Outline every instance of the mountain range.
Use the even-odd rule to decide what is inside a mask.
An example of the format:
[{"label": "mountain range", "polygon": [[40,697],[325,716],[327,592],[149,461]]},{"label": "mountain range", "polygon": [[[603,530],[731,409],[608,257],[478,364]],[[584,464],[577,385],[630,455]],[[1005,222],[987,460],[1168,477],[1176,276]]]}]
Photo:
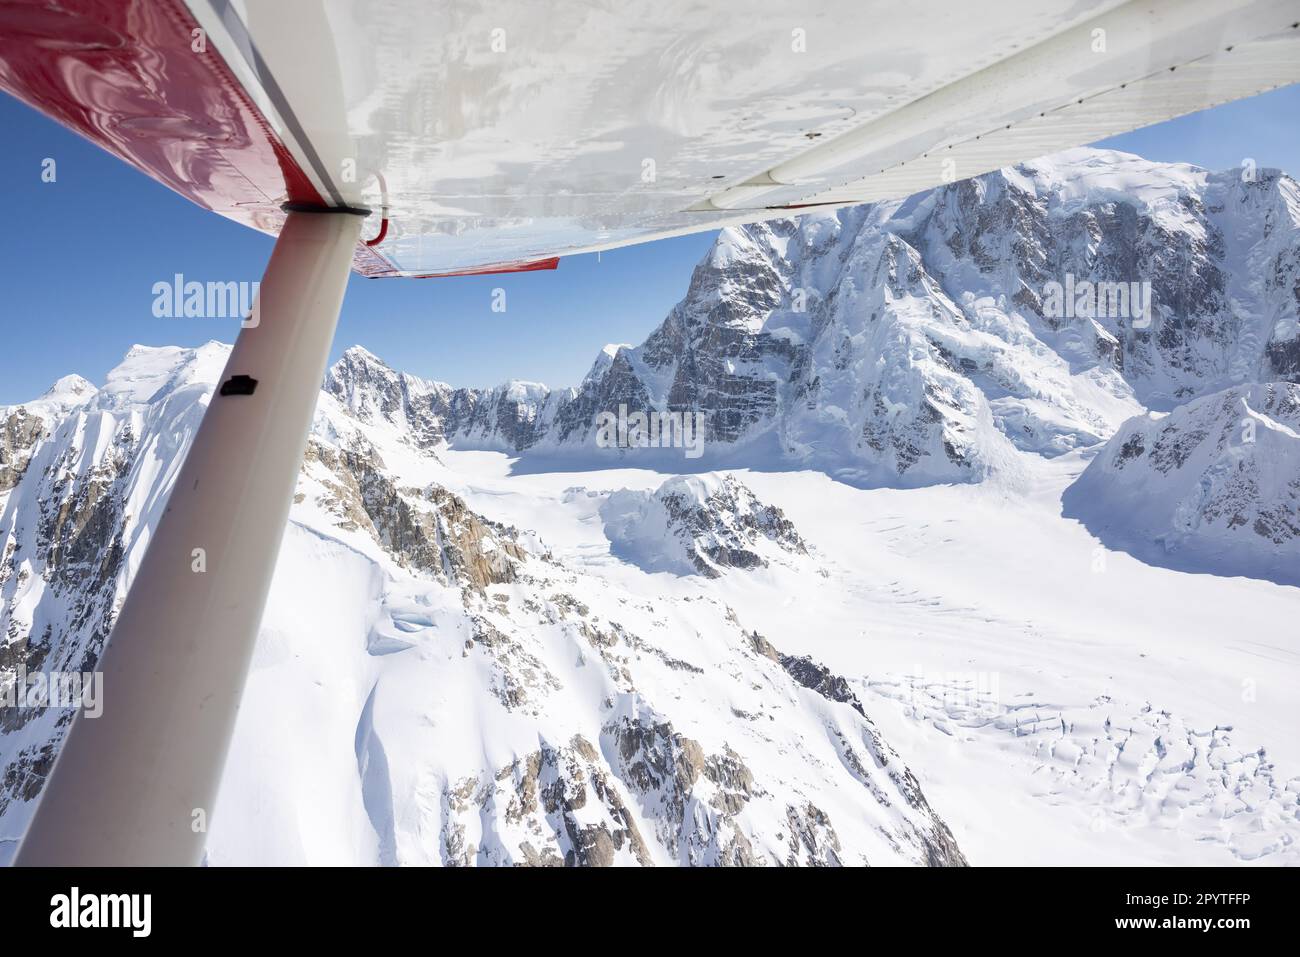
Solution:
[{"label": "mountain range", "polygon": [[[1277,170],[1215,172],[1082,148],[905,199],[723,230],[668,317],[639,346],[605,346],[580,385],[562,390],[518,381],[487,389],[456,388],[398,371],[358,346],[328,369],[210,843],[209,863],[712,864],[967,863],[954,831],[872,716],[864,687],[730,599],[753,582],[805,581],[807,603],[837,574],[812,536],[740,472],[819,474],[853,490],[918,489],[981,484],[1013,504],[1033,490],[1042,462],[1078,463],[1059,508],[1104,546],[1171,569],[1300,585],[1300,187]],[[71,375],[35,401],[0,409],[0,671],[92,670],[229,350],[213,342],[198,349],[134,347],[100,388]],[[69,712],[0,709],[0,843],[21,835],[70,719]],[[515,470],[583,475],[554,500],[604,544],[519,525],[506,486],[489,494],[457,471],[466,454],[506,454]],[[601,412],[700,415],[704,453],[697,461],[678,447],[597,441]],[[1095,291],[1146,283],[1149,307],[1099,300]],[[1082,294],[1066,314],[1050,305],[1063,288]],[[656,473],[627,486],[628,468]]]}]

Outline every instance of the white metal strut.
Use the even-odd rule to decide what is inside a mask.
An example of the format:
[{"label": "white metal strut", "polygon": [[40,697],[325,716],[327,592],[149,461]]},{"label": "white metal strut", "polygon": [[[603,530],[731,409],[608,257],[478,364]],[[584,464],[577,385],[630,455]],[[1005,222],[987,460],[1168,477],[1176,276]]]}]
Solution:
[{"label": "white metal strut", "polygon": [[362,222],[359,214],[291,211],[276,244],[260,289],[259,322],[241,331],[100,660],[104,705],[98,718],[76,717],[15,859],[17,865],[189,865],[198,864],[289,510]]}]

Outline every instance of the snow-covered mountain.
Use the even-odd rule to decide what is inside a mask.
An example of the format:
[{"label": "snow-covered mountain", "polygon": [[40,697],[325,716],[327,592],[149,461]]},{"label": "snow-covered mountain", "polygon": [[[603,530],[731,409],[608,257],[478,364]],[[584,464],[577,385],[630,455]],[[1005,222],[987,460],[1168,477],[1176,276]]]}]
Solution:
[{"label": "snow-covered mountain", "polygon": [[1081,519],[1102,541],[1152,562],[1188,570],[1243,575],[1300,586],[1300,384],[1274,383],[1234,388],[1193,400],[1165,415],[1154,413],[1129,420],[1107,444],[1064,497],[1065,515]]},{"label": "snow-covered mountain", "polygon": [[[91,672],[124,596],[127,582],[143,551],[142,533],[156,522],[229,348],[212,343],[199,350],[133,348],[101,390],[74,376],[64,378],[36,401],[0,410],[4,439],[0,461],[0,672],[12,688],[14,672]],[[69,710],[0,707],[0,759],[4,764],[0,809],[4,838],[13,838],[26,820],[73,714]]]},{"label": "snow-covered mountain", "polygon": [[[436,429],[459,447],[619,458],[629,450],[596,448],[596,421],[600,412],[670,410],[704,414],[707,464],[820,468],[855,484],[896,486],[972,480],[1017,469],[1016,450],[1052,455],[1102,442],[1128,417],[1243,383],[1300,380],[1300,186],[1277,170],[1211,172],[1110,151],[1078,149],[893,202],[725,230],[694,273],[685,297],[640,347],[606,347],[579,388],[555,391],[515,382],[494,390],[460,390],[395,375],[362,350],[351,354],[332,372],[327,388],[351,407],[420,431]],[[1142,283],[1149,284],[1149,310],[1141,300]]]},{"label": "snow-covered mountain", "polygon": [[[679,303],[641,346],[607,346],[576,389],[513,381],[493,389],[455,388],[398,371],[356,346],[328,371],[207,849],[211,863],[682,864],[965,863],[967,836],[997,860],[1010,824],[1039,819],[1025,794],[1088,811],[1087,833],[1066,843],[1077,856],[1102,846],[1141,861],[1295,859],[1299,781],[1230,739],[1242,681],[1289,680],[1294,649],[1267,647],[1270,673],[1223,671],[1219,635],[1243,621],[1261,634],[1296,611],[1297,522],[1300,474],[1300,189],[1276,171],[1214,173],[1095,150],[1076,150],[900,201],[722,231]],[[212,343],[197,350],[133,348],[100,389],[71,376],[36,401],[0,410],[0,672],[92,669],[229,350]],[[0,860],[26,824],[67,724],[68,712],[0,708]],[[700,415],[705,453],[597,442],[602,412]],[[943,669],[991,660],[1008,685],[1004,699],[969,694],[970,675],[926,674],[937,655]],[[1185,577],[1173,568],[1253,577],[1197,585],[1209,604],[1187,610]],[[1270,705],[1244,723],[1273,748],[1287,716]],[[1001,792],[1003,761],[1024,751],[1032,762],[1021,793]],[[1105,844],[1100,831],[1141,818],[1152,830]],[[503,452],[537,464],[500,480],[491,472]],[[1128,665],[1094,665],[1101,640]],[[950,756],[985,747],[974,769]],[[1181,636],[1171,658],[1163,632]]]},{"label": "snow-covered mountain", "polygon": [[808,554],[803,540],[778,507],[761,503],[747,486],[731,475],[695,475],[671,478],[654,491],[619,490],[605,498],[600,513],[615,555],[649,570],[665,570],[717,578],[727,569],[766,567],[769,555]]},{"label": "snow-covered mountain", "polygon": [[[646,599],[554,557],[537,535],[480,514],[438,480],[447,475],[420,432],[400,435],[364,424],[370,407],[351,410],[323,392],[293,511],[291,526],[256,659],[208,853],[212,862],[712,864],[964,863],[963,855],[901,759],[882,738],[863,708],[821,664],[784,654],[737,611],[718,599]],[[4,410],[6,486],[0,494],[0,614],[5,668],[91,671],[228,349],[213,343],[198,350],[134,348],[99,391],[66,380],[38,402]],[[71,711],[0,708],[0,839],[15,840],[29,817]],[[709,564],[745,564],[727,536],[768,535],[808,562],[791,524],[728,479],[708,480],[720,509],[706,514],[707,498],[679,514],[702,536],[719,522]],[[412,386],[403,395],[413,403],[429,395]]]}]

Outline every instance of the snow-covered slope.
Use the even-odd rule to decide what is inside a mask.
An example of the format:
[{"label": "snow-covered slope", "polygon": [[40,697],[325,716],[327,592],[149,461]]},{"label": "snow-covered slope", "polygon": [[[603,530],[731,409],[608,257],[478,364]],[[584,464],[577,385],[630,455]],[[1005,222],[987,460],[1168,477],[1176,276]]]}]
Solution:
[{"label": "snow-covered slope", "polygon": [[[670,410],[702,413],[705,425],[704,467],[747,465],[818,468],[858,485],[913,486],[1019,472],[1018,450],[1051,456],[1098,443],[1144,407],[1161,409],[1244,382],[1300,379],[1300,186],[1277,170],[1213,172],[1096,149],[1077,149],[893,202],[723,230],[692,278],[685,297],[642,345],[606,347],[579,388],[557,392],[522,382],[491,390],[458,390],[423,382],[438,401],[413,406],[412,429],[427,428],[430,407],[454,447],[576,456],[607,462],[628,458],[629,450],[596,448],[596,422],[600,412]],[[357,352],[330,374],[335,394],[374,393],[376,407],[403,408],[402,389],[373,357]],[[669,467],[682,453],[637,449],[636,457]],[[1099,283],[1123,284],[1124,297],[1095,294]],[[1126,294],[1149,283],[1149,309]]]},{"label": "snow-covered slope", "polygon": [[1081,519],[1102,541],[1152,562],[1188,570],[1241,575],[1300,586],[1300,384],[1277,383],[1236,388],[1196,399],[1164,415],[1150,414],[1132,419],[1110,440],[1064,497],[1065,515]]},{"label": "snow-covered slope", "polygon": [[[443,483],[450,477],[418,435],[401,435],[383,426],[389,410],[323,392],[209,845],[211,863],[680,864],[965,863],[962,854],[899,756],[820,664],[793,660],[715,597],[651,602],[556,558],[537,535],[479,514]],[[0,618],[5,668],[90,671],[227,351],[214,343],[199,350],[134,348],[101,390],[60,389],[62,404],[46,399],[7,414],[23,422],[42,414],[40,429],[13,429],[28,463],[6,496],[0,523]],[[0,736],[0,840],[21,834],[70,716],[68,711],[5,708]],[[717,519],[796,546],[796,532],[726,479],[713,483],[746,507]],[[428,395],[396,375],[412,405]],[[692,515],[707,521],[702,500]]]}]

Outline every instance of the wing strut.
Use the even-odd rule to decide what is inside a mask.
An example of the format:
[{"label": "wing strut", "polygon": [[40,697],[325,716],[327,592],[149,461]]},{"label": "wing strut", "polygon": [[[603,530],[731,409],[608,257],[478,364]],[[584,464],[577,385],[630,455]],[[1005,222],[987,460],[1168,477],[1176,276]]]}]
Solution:
[{"label": "wing strut", "polygon": [[100,660],[104,705],[98,718],[76,717],[15,859],[17,865],[193,865],[199,863],[249,664],[273,573],[363,218],[349,211],[290,211],[266,270],[253,322],[241,331]]}]

